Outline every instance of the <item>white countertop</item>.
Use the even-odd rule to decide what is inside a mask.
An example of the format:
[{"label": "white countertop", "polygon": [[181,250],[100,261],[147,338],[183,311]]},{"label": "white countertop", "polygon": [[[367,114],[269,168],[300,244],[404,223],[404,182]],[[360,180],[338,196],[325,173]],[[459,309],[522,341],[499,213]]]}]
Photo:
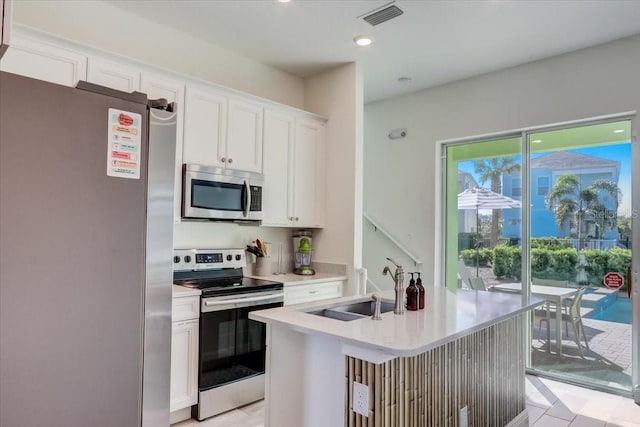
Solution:
[{"label": "white countertop", "polygon": [[[408,311],[403,315],[395,315],[392,311],[382,314],[382,320],[374,321],[369,317],[348,322],[306,313],[315,309],[341,305],[348,302],[370,299],[370,295],[340,298],[251,312],[248,317],[255,320],[309,334],[321,334],[338,338],[346,344],[395,356],[412,356],[420,354],[524,312],[540,304],[544,300],[532,297],[528,304],[522,304],[521,295],[507,293],[461,290],[454,293],[443,287],[425,286],[425,309],[417,311]],[[395,296],[393,291],[380,292],[384,300],[393,301]]]},{"label": "white countertop", "polygon": [[172,285],[172,294],[173,298],[185,297],[192,296],[200,296],[202,292],[198,289],[194,289],[182,286],[177,285],[173,284],[175,285]]},{"label": "white countertop", "polygon": [[292,273],[268,275],[269,276],[244,275],[247,277],[275,281],[284,283],[284,286],[291,286],[304,284],[308,284],[332,281],[348,280],[346,275],[340,275],[317,272],[315,275],[299,275]]}]

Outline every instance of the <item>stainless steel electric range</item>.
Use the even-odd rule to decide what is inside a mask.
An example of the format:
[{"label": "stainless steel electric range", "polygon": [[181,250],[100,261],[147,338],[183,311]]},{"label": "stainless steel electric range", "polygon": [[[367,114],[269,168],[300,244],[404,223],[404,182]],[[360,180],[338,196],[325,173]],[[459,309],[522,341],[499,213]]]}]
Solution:
[{"label": "stainless steel electric range", "polygon": [[193,415],[202,420],[212,416],[264,398],[265,352],[266,348],[265,325],[247,318],[250,311],[283,306],[283,283],[243,277],[243,268],[246,263],[244,249],[174,250],[174,284],[201,290],[199,342],[199,373],[198,378],[199,396],[197,408]]}]

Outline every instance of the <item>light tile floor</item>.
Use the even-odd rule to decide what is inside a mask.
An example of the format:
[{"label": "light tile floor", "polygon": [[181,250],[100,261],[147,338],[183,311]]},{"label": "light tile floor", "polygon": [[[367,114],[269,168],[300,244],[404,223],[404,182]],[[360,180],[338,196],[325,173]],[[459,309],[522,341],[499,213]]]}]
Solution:
[{"label": "light tile floor", "polygon": [[534,427],[629,427],[640,427],[640,406],[636,405],[631,399],[615,395],[609,394],[533,376],[527,376],[526,388],[530,425]]},{"label": "light tile floor", "polygon": [[[531,427],[640,427],[640,406],[636,405],[631,399],[587,389],[534,376],[527,376],[526,388],[530,425]],[[264,427],[264,406],[262,401],[255,403],[206,420],[200,423],[195,420],[188,420],[174,425],[173,427]]]}]

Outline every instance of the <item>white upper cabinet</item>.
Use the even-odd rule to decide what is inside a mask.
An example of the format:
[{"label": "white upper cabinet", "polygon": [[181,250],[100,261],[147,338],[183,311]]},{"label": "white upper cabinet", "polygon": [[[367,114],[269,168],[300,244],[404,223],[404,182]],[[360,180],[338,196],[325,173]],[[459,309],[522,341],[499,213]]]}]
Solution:
[{"label": "white upper cabinet", "polygon": [[259,104],[237,98],[230,98],[228,105],[229,108],[228,119],[226,153],[225,161],[230,168],[260,173],[262,172],[263,122],[263,106]]},{"label": "white upper cabinet", "polygon": [[265,114],[264,135],[264,168],[263,207],[264,213],[263,226],[318,227],[322,227],[324,222],[324,156],[324,122],[302,117],[297,117],[286,112],[268,110]]},{"label": "white upper cabinet", "polygon": [[225,148],[227,117],[227,98],[210,90],[189,85],[187,89],[186,99],[185,140],[183,151],[183,163],[193,163],[211,166],[226,167],[221,159],[225,158]]},{"label": "white upper cabinet", "polygon": [[325,124],[319,121],[307,119],[298,119],[296,123],[296,131],[294,155],[294,176],[293,183],[294,215],[295,225],[299,227],[320,227],[324,226],[325,188]]},{"label": "white upper cabinet", "polygon": [[66,86],[75,87],[79,80],[86,80],[87,72],[87,56],[81,53],[36,40],[14,36],[8,49],[0,61],[0,70]]},{"label": "white upper cabinet", "polygon": [[174,208],[174,221],[179,223],[181,216],[182,173],[182,162],[185,107],[185,82],[180,80],[174,79],[153,73],[142,72],[141,77],[141,92],[146,93],[149,99],[154,99],[163,98],[170,102],[175,102],[177,106],[177,124],[176,147],[176,160],[174,189],[175,193]]},{"label": "white upper cabinet", "polygon": [[119,62],[113,62],[93,56],[88,59],[87,79],[89,82],[126,92],[140,91],[140,80],[141,74],[139,70]]},{"label": "white upper cabinet", "polygon": [[189,85],[187,89],[187,106],[185,128],[185,140],[183,154],[183,163],[190,163],[260,173],[262,172],[262,158],[263,106],[258,103],[236,97],[230,97],[213,88]]},{"label": "white upper cabinet", "polygon": [[289,114],[267,109],[264,115],[264,155],[263,172],[265,180],[263,188],[263,217],[262,225],[277,226],[288,226],[293,225],[293,196],[292,191],[293,182],[292,178],[293,170],[293,155],[295,131],[295,117]]}]

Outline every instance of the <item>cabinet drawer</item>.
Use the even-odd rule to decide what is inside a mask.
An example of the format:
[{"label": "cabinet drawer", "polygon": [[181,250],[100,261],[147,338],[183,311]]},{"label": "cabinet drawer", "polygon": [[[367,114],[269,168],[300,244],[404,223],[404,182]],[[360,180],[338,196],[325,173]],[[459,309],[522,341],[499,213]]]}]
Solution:
[{"label": "cabinet drawer", "polygon": [[284,296],[284,305],[288,305],[333,298],[342,296],[343,281],[332,281],[303,285],[285,287]]},{"label": "cabinet drawer", "polygon": [[199,318],[199,311],[200,296],[189,296],[187,297],[174,297],[172,303],[172,322]]}]

